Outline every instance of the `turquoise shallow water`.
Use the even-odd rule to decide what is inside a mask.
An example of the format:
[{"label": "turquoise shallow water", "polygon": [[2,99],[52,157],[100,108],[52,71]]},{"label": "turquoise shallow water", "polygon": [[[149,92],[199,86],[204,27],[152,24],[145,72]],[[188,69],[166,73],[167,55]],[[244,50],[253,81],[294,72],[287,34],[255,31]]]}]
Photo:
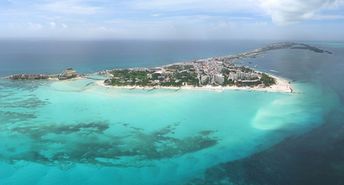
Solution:
[{"label": "turquoise shallow water", "polygon": [[89,80],[38,82],[11,82],[2,80],[0,84],[0,130],[0,184],[8,185],[51,184],[91,184],[124,184],[182,184],[199,173],[216,164],[242,158],[267,148],[287,137],[302,133],[319,125],[327,113],[337,106],[338,102],[336,95],[329,90],[324,90],[308,83],[294,83],[297,93],[292,94],[239,91],[228,91],[220,92],[200,90],[158,90],[150,91],[106,88],[96,85],[95,81]]},{"label": "turquoise shallow water", "polygon": [[[227,173],[211,174],[213,168],[223,162],[230,163],[237,159],[244,160],[265,151],[273,150],[276,144],[288,137],[302,138],[315,130],[317,134],[308,139],[289,143],[290,139],[285,140],[285,146],[279,147],[278,155],[263,155],[264,163],[253,162],[254,169],[248,165],[251,170],[247,179],[260,177],[263,181],[251,180],[249,184],[292,184],[289,180],[307,179],[304,184],[331,184],[328,179],[336,179],[342,171],[332,171],[332,164],[342,164],[342,108],[344,87],[341,82],[343,78],[343,43],[311,42],[317,46],[332,51],[332,55],[321,54],[302,50],[286,50],[272,51],[257,58],[244,60],[240,62],[266,72],[292,79],[298,93],[290,94],[238,91],[192,91],[154,90],[156,91],[110,89],[97,86],[94,81],[88,80],[57,82],[12,82],[0,79],[0,185],[51,185],[98,184],[102,185],[183,184],[207,174],[209,182],[225,184],[229,177]],[[82,73],[117,67],[155,66],[198,58],[225,55],[254,49],[266,45],[261,42],[224,41],[208,42],[72,42],[2,42],[0,44],[0,76],[16,73],[58,73],[66,67],[73,67]],[[236,182],[245,182],[241,172],[242,168],[237,166]],[[268,172],[272,168],[286,176],[281,178]],[[279,155],[287,157],[283,166],[280,161]],[[333,138],[335,142],[330,142],[326,136]],[[314,178],[313,170],[320,175]],[[326,181],[320,180],[327,175]],[[260,173],[262,168],[266,174]]]}]

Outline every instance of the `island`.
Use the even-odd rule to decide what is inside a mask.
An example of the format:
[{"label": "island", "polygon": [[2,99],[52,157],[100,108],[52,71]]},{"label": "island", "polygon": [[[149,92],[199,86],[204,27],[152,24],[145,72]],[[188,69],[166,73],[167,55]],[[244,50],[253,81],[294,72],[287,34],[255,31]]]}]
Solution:
[{"label": "island", "polygon": [[229,86],[246,87],[253,87],[257,86],[262,88],[269,87],[276,84],[276,79],[266,73],[258,72],[250,68],[242,66],[237,66],[232,63],[225,62],[225,58],[213,58],[205,60],[200,60],[193,62],[179,63],[153,68],[114,69],[106,72],[112,77],[103,82],[107,85],[115,86],[144,87],[183,87],[187,86],[196,87],[200,87],[219,86],[224,87]]},{"label": "island", "polygon": [[66,80],[76,78],[82,76],[76,72],[73,68],[66,68],[62,73],[58,74],[15,74],[8,77],[6,78],[13,80]]},{"label": "island", "polygon": [[[292,49],[307,50],[318,53],[333,54],[329,51],[323,50],[319,48],[302,43],[288,42],[269,44],[268,46],[256,49],[252,51],[240,53],[235,55],[216,57],[201,59],[151,68],[140,68],[118,69],[106,70],[97,72],[97,75],[106,76],[108,79],[96,82],[100,85],[108,87],[153,89],[160,88],[172,88],[177,89],[186,88],[193,89],[197,88],[216,89],[235,89],[271,91],[282,92],[293,92],[290,82],[282,78],[253,69],[246,66],[237,65],[235,62],[245,58],[254,58],[268,51],[282,49]],[[65,80],[79,78],[92,78],[86,74],[80,75],[73,68],[68,68],[60,74],[18,74],[7,77],[12,80]]]}]

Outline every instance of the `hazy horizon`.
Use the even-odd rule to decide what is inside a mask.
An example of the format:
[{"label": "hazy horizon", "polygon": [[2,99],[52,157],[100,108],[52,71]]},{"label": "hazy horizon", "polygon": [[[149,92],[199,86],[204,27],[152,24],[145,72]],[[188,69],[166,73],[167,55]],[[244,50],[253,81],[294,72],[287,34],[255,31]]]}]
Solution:
[{"label": "hazy horizon", "polygon": [[298,43],[307,42],[344,42],[344,38],[342,39],[271,39],[265,38],[259,39],[254,39],[246,38],[248,39],[240,38],[228,38],[218,39],[206,38],[208,39],[200,38],[194,38],[190,39],[186,38],[185,39],[179,38],[56,38],[28,37],[20,38],[10,37],[8,38],[0,37],[0,42],[9,41],[13,41],[13,42],[17,41],[30,42],[82,42],[109,42],[124,41],[153,42],[184,42],[182,41],[189,42],[201,42],[224,41],[246,41],[275,43],[284,42],[300,42]]},{"label": "hazy horizon", "polygon": [[274,40],[343,40],[344,36],[344,27],[342,23],[344,19],[344,0],[286,0],[282,1],[270,0],[217,0],[210,2],[203,0],[182,1],[178,0],[166,0],[162,1],[154,0],[145,1],[139,0],[118,1],[102,0],[64,0],[60,1],[44,0],[5,0],[0,3],[0,39],[6,39],[83,40],[103,40],[107,39],[120,40],[132,39],[137,40],[220,40],[224,39],[231,40],[235,39]]}]

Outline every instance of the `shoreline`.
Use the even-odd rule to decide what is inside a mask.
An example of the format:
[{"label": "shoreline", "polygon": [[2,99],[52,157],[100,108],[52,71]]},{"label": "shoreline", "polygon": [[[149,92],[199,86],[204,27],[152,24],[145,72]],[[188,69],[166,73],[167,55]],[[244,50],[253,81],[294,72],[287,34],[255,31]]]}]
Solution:
[{"label": "shoreline", "polygon": [[[276,80],[276,84],[273,85],[269,87],[261,87],[257,86],[251,87],[247,86],[243,87],[233,86],[212,86],[210,85],[198,87],[196,86],[183,86],[179,87],[165,86],[144,86],[146,87],[140,86],[118,86],[106,85],[103,80],[94,80],[96,85],[106,88],[122,89],[139,90],[156,90],[160,89],[173,90],[202,90],[211,91],[222,92],[227,90],[244,91],[252,91],[265,92],[288,93],[295,93],[295,90],[290,81],[290,80],[268,73],[265,73],[268,75],[272,77]],[[88,79],[87,77],[83,76],[79,76],[77,77],[72,79],[66,80],[68,81],[72,80],[73,81]],[[49,78],[45,80],[52,81],[60,81],[56,78]],[[0,78],[3,79],[7,79],[5,78]]]},{"label": "shoreline", "polygon": [[96,83],[97,85],[106,88],[122,89],[139,90],[156,90],[160,89],[179,90],[204,90],[221,92],[227,90],[232,90],[253,91],[267,92],[286,93],[295,93],[294,89],[291,84],[287,79],[269,74],[267,74],[271,76],[276,79],[276,84],[273,85],[269,87],[257,87],[259,86],[252,87],[224,86],[209,86],[211,85],[199,87],[191,86],[172,87],[164,86],[144,86],[146,87],[138,86],[117,86],[107,85],[103,82],[105,81],[97,80]]}]

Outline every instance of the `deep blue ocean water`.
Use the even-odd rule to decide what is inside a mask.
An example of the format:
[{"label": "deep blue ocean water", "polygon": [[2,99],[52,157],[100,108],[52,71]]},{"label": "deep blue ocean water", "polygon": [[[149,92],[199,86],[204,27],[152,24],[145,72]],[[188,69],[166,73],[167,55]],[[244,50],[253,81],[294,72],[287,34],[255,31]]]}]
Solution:
[{"label": "deep blue ocean water", "polygon": [[151,67],[178,62],[207,57],[227,55],[242,52],[264,46],[267,42],[231,41],[0,41],[0,75],[6,75],[14,73],[57,73],[67,67],[73,67],[82,72],[92,72],[105,69],[135,67],[143,67],[141,66]]},{"label": "deep blue ocean water", "polygon": [[[328,42],[308,42],[314,45],[333,52],[332,56],[303,50],[284,50],[272,51],[253,59],[248,59],[238,62],[289,79],[297,92],[293,94],[240,91],[225,91],[221,92],[192,90],[158,90],[154,91],[140,90],[110,89],[99,86],[92,80],[17,82],[0,79],[0,185],[44,184],[55,185],[66,184],[137,185],[146,184],[185,184],[189,182],[195,184],[240,184],[235,178],[231,179],[221,173],[210,176],[205,172],[220,164],[244,159],[269,149],[290,137],[301,137],[326,124],[335,124],[338,131],[342,129],[341,123],[344,95],[343,72],[344,44]],[[265,46],[270,41],[0,41],[0,77],[15,73],[58,73],[67,67],[72,67],[81,72],[93,72],[104,69],[134,67],[149,67],[207,57],[233,54]],[[331,157],[325,159],[331,164]],[[292,161],[289,167],[297,164]],[[304,144],[314,142],[305,140]],[[194,180],[195,177],[206,180]],[[331,132],[337,131],[331,127]],[[325,141],[320,147],[326,145]],[[285,166],[280,167],[289,170]]]}]

